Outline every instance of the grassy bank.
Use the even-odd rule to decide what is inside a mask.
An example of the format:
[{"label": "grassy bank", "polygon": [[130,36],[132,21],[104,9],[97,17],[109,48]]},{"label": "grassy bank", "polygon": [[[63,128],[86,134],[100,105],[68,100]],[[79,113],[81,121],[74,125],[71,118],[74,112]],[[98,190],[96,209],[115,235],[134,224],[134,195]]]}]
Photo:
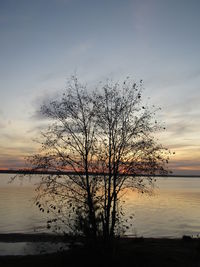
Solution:
[{"label": "grassy bank", "polygon": [[[26,266],[30,267],[35,266],[59,266],[110,266],[114,264],[114,266],[146,266],[144,267],[153,266],[182,266],[195,267],[200,266],[200,240],[198,239],[185,238],[181,239],[164,239],[142,238],[122,238],[115,241],[112,250],[106,249],[101,243],[96,247],[88,245],[80,246],[74,245],[76,244],[73,239],[66,241],[71,243],[71,249],[65,252],[41,255],[29,256],[0,256],[0,267],[21,266]],[[0,235],[0,242],[11,242],[12,237],[12,242],[27,241],[54,241],[56,237],[58,242],[64,237],[59,237],[43,235],[38,236],[36,235]]]}]

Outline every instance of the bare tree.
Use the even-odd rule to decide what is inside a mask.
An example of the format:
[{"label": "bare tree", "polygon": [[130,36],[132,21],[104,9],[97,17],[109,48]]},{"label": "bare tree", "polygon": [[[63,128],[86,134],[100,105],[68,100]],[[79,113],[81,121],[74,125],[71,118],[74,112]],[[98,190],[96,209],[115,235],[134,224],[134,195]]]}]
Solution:
[{"label": "bare tree", "polygon": [[141,105],[142,81],[139,87],[134,83],[130,83],[128,79],[121,85],[117,83],[104,85],[103,92],[97,96],[98,100],[98,105],[95,113],[98,119],[98,129],[97,134],[100,141],[99,158],[102,164],[102,168],[104,175],[104,205],[103,209],[104,213],[105,231],[104,235],[110,237],[114,236],[117,216],[118,215],[117,206],[119,199],[119,193],[128,188],[135,190],[136,189],[142,192],[148,192],[152,187],[155,174],[167,174],[164,165],[168,159],[163,154],[165,149],[155,141],[152,134],[160,128],[154,118],[155,110],[149,110],[149,108]]},{"label": "bare tree", "polygon": [[156,111],[142,105],[141,100],[142,86],[131,82],[127,79],[122,83],[106,83],[101,89],[88,93],[86,87],[79,83],[76,77],[73,77],[65,93],[61,98],[41,107],[42,114],[51,120],[49,128],[42,134],[43,138],[42,147],[40,153],[29,158],[33,170],[40,170],[55,171],[56,173],[43,176],[38,188],[38,194],[36,203],[43,212],[44,206],[50,211],[56,214],[57,218],[48,222],[49,223],[59,220],[63,223],[67,222],[69,228],[75,226],[79,233],[83,233],[94,238],[103,237],[107,240],[114,237],[119,220],[119,206],[121,194],[127,189],[138,190],[142,192],[149,192],[154,184],[155,174],[167,174],[165,167],[167,161],[166,150],[154,139],[153,134],[160,129],[154,117]]}]

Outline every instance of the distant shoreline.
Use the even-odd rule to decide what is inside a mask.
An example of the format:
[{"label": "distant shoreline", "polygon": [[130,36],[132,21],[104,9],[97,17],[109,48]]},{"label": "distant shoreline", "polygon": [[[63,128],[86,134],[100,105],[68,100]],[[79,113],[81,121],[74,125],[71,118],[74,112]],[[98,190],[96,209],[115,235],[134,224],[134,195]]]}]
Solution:
[{"label": "distant shoreline", "polygon": [[[16,174],[33,175],[70,175],[84,175],[84,172],[80,172],[64,171],[57,172],[53,171],[35,171],[29,170],[31,171],[25,170],[0,170],[0,174]],[[189,175],[173,174],[170,174],[166,175],[152,175],[155,177],[172,177],[189,178],[200,178],[200,174],[198,175]],[[90,175],[95,175],[95,176],[99,175],[103,175],[103,173],[90,173]],[[151,175],[147,175],[139,174],[135,176],[139,176],[143,177],[147,176],[153,176]],[[132,176],[132,174],[120,174],[120,176]]]},{"label": "distant shoreline", "polygon": [[[74,236],[61,234],[55,233],[5,233],[0,233],[0,242],[10,242],[14,243],[23,242],[61,242],[63,241],[68,242],[79,241],[83,242],[87,240],[84,237],[80,236]],[[185,240],[185,239],[190,241],[193,240],[200,240],[197,238],[193,238],[189,236],[171,237],[143,237],[124,236],[120,237],[120,240],[137,240],[141,241],[146,240]],[[118,237],[117,240],[119,239]]]},{"label": "distant shoreline", "polygon": [[[63,241],[68,242],[79,241],[83,242],[87,240],[87,239],[82,236],[75,236],[66,234],[50,233],[0,233],[0,242],[10,242],[14,243],[23,242],[61,242]],[[198,237],[194,237],[185,235],[178,237],[154,237],[132,236],[128,236],[126,235],[121,237],[117,237],[116,240],[134,240],[138,241],[149,240],[161,240],[159,241],[166,240],[172,240],[176,241],[181,240],[185,241],[200,240]]]}]

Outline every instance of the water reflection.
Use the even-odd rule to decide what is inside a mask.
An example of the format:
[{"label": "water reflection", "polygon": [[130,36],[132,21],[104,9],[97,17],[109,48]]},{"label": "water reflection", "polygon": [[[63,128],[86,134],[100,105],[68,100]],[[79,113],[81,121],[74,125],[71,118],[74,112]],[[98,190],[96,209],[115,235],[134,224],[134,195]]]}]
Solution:
[{"label": "water reflection", "polygon": [[[160,178],[157,184],[161,190],[157,190],[153,196],[140,195],[136,193],[131,193],[127,194],[127,200],[126,213],[130,214],[131,210],[135,214],[134,227],[136,235],[148,237],[180,237],[184,235],[190,235],[197,236],[200,232],[200,215],[199,211],[200,197],[200,179],[188,178],[171,178],[167,179]],[[131,235],[131,231],[127,231],[127,235]]]},{"label": "water reflection", "polygon": [[[197,236],[200,232],[200,215],[199,211],[200,199],[200,178],[159,178],[157,181],[157,187],[153,196],[142,195],[135,192],[127,192],[125,208],[126,217],[128,218],[134,214],[132,222],[132,226],[126,232],[127,235],[134,235],[148,237],[180,237],[185,234]],[[19,232],[23,233],[44,232],[49,232],[46,228],[46,222],[48,218],[48,214],[39,212],[32,200],[35,194],[33,184],[38,181],[39,177],[35,177],[32,180],[32,185],[28,182],[26,182],[21,186],[15,183],[10,185],[6,184],[10,176],[1,174],[0,177],[0,233],[12,233]]]}]

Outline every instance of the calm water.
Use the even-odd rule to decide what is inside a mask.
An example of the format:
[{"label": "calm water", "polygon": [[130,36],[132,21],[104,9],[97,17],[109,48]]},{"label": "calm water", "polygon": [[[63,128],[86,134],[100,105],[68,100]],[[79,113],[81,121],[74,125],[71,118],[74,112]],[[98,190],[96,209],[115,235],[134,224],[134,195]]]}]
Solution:
[{"label": "calm water", "polygon": [[[127,219],[130,215],[134,214],[131,228],[127,229],[126,234],[148,237],[180,237],[185,234],[197,236],[200,232],[200,178],[159,178],[157,181],[158,188],[153,196],[142,195],[134,192],[126,194],[125,212]],[[0,233],[34,233],[49,232],[46,228],[46,221],[48,217],[46,213],[40,213],[33,203],[33,198],[35,194],[33,185],[28,182],[26,182],[21,185],[19,183],[7,184],[10,175],[0,174]]]}]

